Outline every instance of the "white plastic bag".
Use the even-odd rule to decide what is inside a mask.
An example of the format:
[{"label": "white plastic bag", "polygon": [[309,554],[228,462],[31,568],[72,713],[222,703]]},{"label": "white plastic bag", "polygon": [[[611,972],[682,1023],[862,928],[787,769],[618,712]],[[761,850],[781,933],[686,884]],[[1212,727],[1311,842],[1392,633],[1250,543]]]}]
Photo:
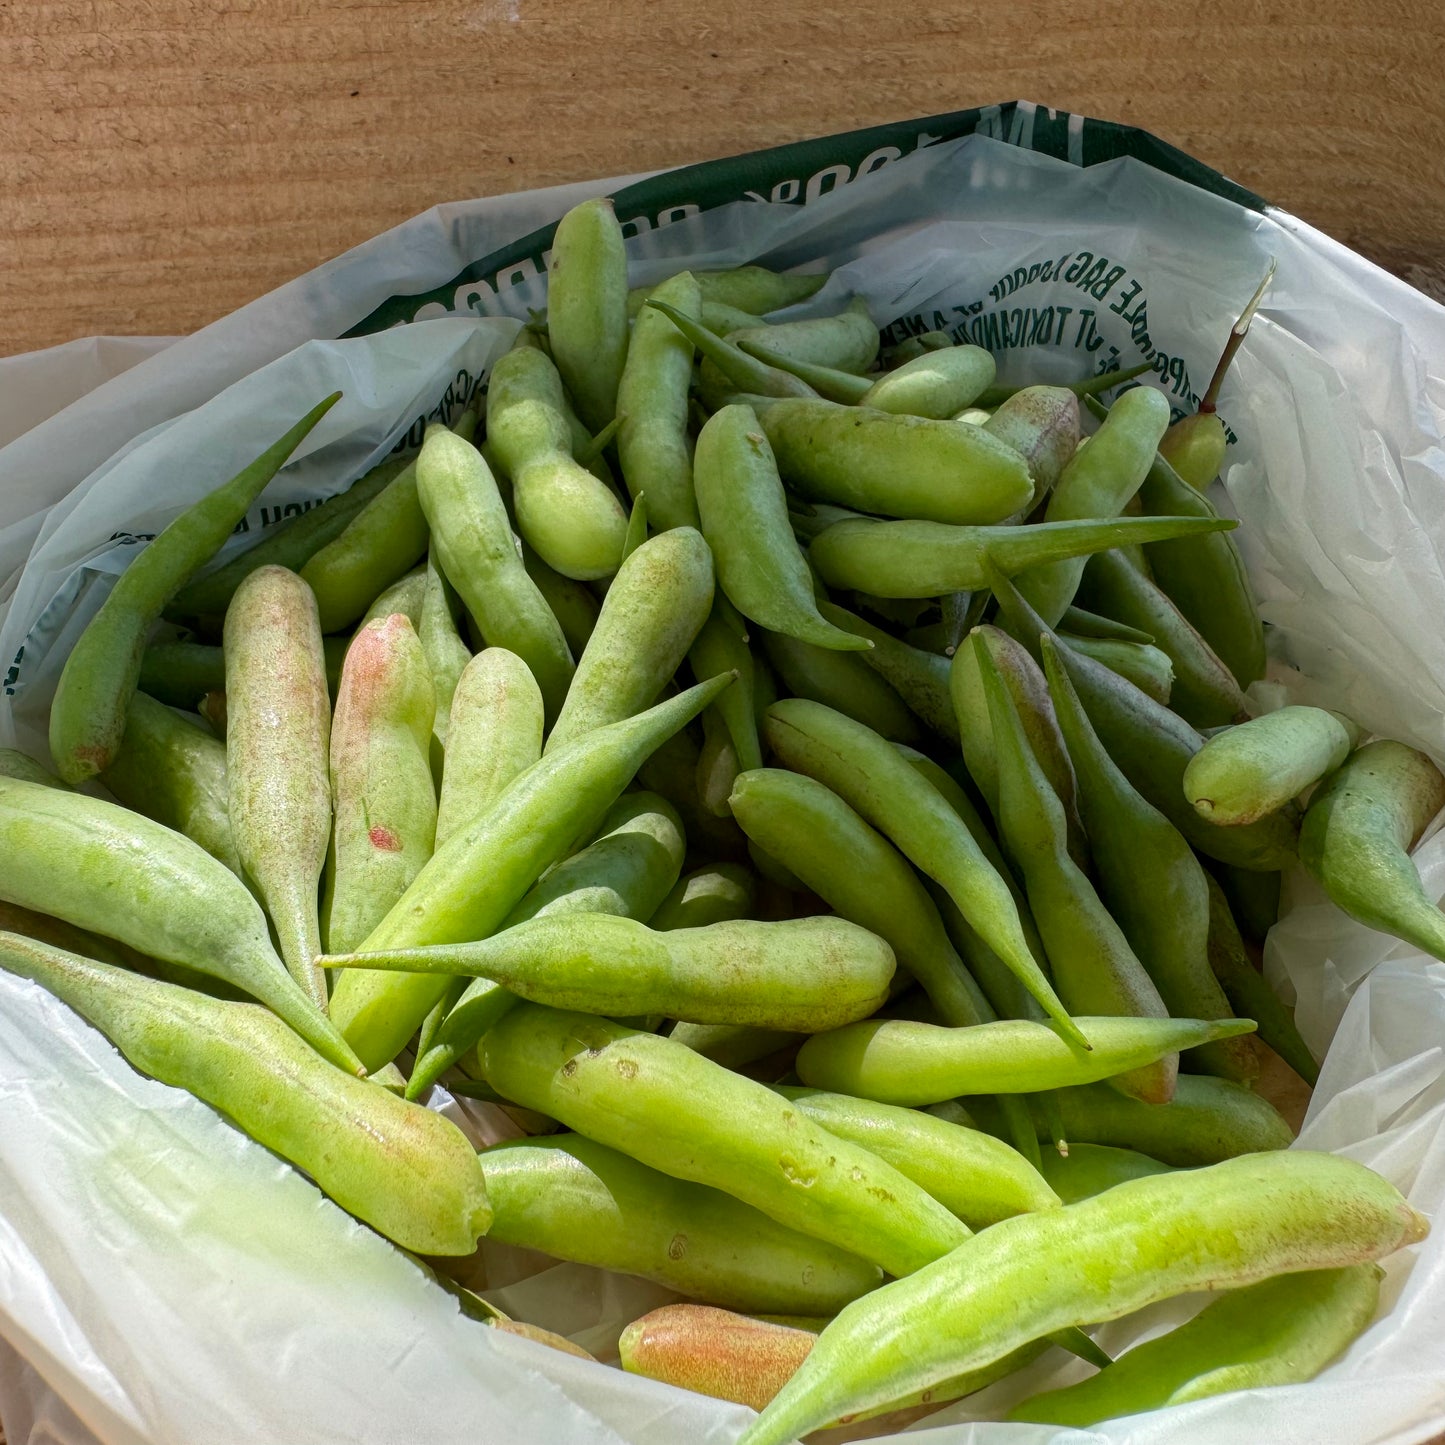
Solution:
[{"label": "white plastic bag", "polygon": [[[1068,379],[1149,354],[1181,410],[1204,383],[1234,314],[1274,255],[1280,271],[1221,405],[1235,433],[1226,484],[1278,657],[1301,668],[1298,689],[1445,758],[1445,645],[1433,620],[1445,615],[1445,311],[1287,216],[1252,210],[1131,158],[1078,166],[958,129],[950,140],[934,120],[743,159],[725,189],[707,167],[645,182],[618,181],[440,208],[129,369],[0,451],[0,534],[1,658],[15,658],[0,711],[0,740],[44,750],[43,722],[61,656],[134,544],[111,534],[151,531],[269,441],[311,400],[338,385],[347,393],[262,500],[271,510],[339,489],[424,416],[463,400],[542,292],[536,241],[513,242],[587,194],[647,191],[661,200],[631,224],[635,279],[756,259],[839,272],[803,314],[857,291],[895,335],[943,324],[999,347],[1002,377]],[[196,1100],[137,1076],[99,1035],[34,986],[0,974],[0,1337],[0,1412],[15,1442],[357,1441],[729,1442],[750,1412],[598,1368],[475,1325],[401,1256]],[[1445,967],[1347,921],[1301,878],[1290,879],[1291,909],[1270,938],[1270,976],[1299,993],[1301,1028],[1328,1055],[1300,1145],[1343,1151],[1388,1175],[1428,1215],[1445,1199]],[[973,1423],[1076,1368],[1051,1354],[1029,1373],[933,1416],[909,1433],[941,1445],[1039,1445],[1049,1440],[1360,1445],[1424,1440],[1445,1423],[1445,1233],[1389,1261],[1388,1312],[1314,1384],[1213,1400],[1084,1432]],[[500,1289],[503,1307],[604,1349],[623,1322],[657,1302],[652,1287],[562,1265]],[[1018,106],[1004,119],[1057,137],[1060,155],[1089,158],[1080,119]],[[1199,1302],[1185,1300],[1103,1328],[1102,1342],[1115,1348],[1173,1324]],[[418,312],[435,319],[338,342],[311,339]],[[1419,852],[1428,886],[1445,893],[1445,835]]]}]

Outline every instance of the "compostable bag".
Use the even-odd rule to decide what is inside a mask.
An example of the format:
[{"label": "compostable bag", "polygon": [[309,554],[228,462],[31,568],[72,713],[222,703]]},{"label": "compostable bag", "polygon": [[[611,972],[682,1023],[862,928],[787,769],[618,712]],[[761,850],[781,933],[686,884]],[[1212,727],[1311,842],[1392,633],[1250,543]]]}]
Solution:
[{"label": "compostable bag", "polygon": [[[853,133],[674,172],[446,206],[425,214],[118,374],[0,450],[0,740],[44,754],[45,717],[64,654],[136,547],[333,388],[345,393],[241,526],[237,549],[284,515],[333,494],[381,457],[468,402],[531,308],[543,305],[550,225],[586,194],[615,195],[636,281],[749,261],[836,274],[799,317],[862,294],[889,341],[936,328],[995,351],[1003,380],[1067,380],[1145,358],[1180,413],[1193,409],[1233,318],[1273,256],[1279,272],[1220,401],[1232,437],[1224,489],[1270,630],[1275,673],[1302,700],[1326,702],[1445,759],[1445,311],[1297,221],[1142,133],[1019,103]],[[34,985],[0,974],[0,1338],[0,1413],[14,1442],[109,1443],[528,1441],[541,1445],[726,1445],[751,1413],[593,1365],[479,1326],[408,1260],[198,1101],[138,1076],[95,1031]],[[1388,1177],[1430,1216],[1445,1199],[1445,966],[1352,923],[1296,872],[1265,956],[1271,980],[1300,999],[1300,1026],[1326,1060],[1299,1145],[1345,1152]],[[1083,1369],[1053,1351],[1029,1372],[927,1418],[908,1435],[938,1445],[1041,1445],[1047,1441],[1409,1445],[1445,1428],[1445,1225],[1389,1262],[1381,1318],[1313,1384],[1231,1396],[1079,1431],[983,1423],[1023,1395]],[[607,1356],[623,1323],[669,1297],[651,1285],[484,1244],[485,1276],[497,1304]],[[1172,1325],[1200,1304],[1174,1301],[1099,1331],[1113,1351]],[[1432,897],[1445,893],[1445,833],[1416,854]],[[27,384],[23,358],[7,365],[11,412]],[[51,412],[36,368],[34,415]]]}]

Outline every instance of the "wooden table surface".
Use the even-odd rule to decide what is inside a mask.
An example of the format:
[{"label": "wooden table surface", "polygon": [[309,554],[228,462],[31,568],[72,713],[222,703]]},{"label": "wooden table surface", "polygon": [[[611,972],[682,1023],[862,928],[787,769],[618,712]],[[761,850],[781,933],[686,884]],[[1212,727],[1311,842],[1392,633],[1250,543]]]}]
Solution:
[{"label": "wooden table surface", "polygon": [[1013,8],[934,0],[895,6],[833,0],[687,3],[683,0],[168,0],[7,0],[0,16],[0,355],[96,333],[172,334],[193,329],[437,201],[684,163],[891,119],[1019,98],[1144,126],[1387,266],[1418,280],[1445,261],[1445,41],[1436,7],[1416,0],[1282,0],[1158,1],[1146,7],[1067,6],[1054,0]]}]

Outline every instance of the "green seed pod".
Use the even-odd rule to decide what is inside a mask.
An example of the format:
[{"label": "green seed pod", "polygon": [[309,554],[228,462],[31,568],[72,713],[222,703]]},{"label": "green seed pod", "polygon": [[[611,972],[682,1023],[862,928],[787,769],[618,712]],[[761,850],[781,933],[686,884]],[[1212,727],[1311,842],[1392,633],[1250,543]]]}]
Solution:
[{"label": "green seed pod", "polygon": [[942,420],[950,418],[973,402],[995,379],[996,364],[992,354],[977,347],[964,345],[925,354],[887,373],[872,384],[858,404],[879,410]]},{"label": "green seed pod", "polygon": [[648,920],[651,927],[659,931],[696,927],[751,916],[756,905],[756,879],[750,870],[740,864],[724,863],[705,865],[680,878]]},{"label": "green seed pod", "polygon": [[1130,1149],[1070,1141],[1068,1154],[1064,1155],[1053,1149],[1043,1151],[1040,1171],[1065,1204],[1072,1204],[1136,1178],[1170,1172],[1170,1166]]}]

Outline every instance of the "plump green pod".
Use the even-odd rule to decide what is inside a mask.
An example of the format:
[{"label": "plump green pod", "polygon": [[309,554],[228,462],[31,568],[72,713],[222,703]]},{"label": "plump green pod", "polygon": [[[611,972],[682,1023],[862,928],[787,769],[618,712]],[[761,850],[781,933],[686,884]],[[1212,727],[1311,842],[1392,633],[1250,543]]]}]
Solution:
[{"label": "plump green pod", "polygon": [[894,687],[860,657],[803,642],[781,634],[764,633],[761,639],[765,656],[788,693],[839,711],[886,738],[910,744],[923,742],[924,734],[919,719]]},{"label": "plump green pod", "polygon": [[441,427],[430,427],[417,464],[418,493],[432,529],[434,551],[448,580],[455,586],[490,646],[503,647],[521,657],[535,676],[550,716],[560,709],[574,671],[572,656],[558,621],[518,557],[506,510],[491,473],[475,447]]},{"label": "plump green pod", "polygon": [[1061,628],[1056,635],[1074,652],[1092,659],[1131,683],[1155,702],[1165,706],[1169,703],[1174,681],[1173,663],[1163,651],[1149,643],[1136,642],[1128,639],[1083,635]]},{"label": "plump green pod", "polygon": [[959,526],[928,520],[877,521],[871,520],[841,521],[823,530],[811,544],[808,557],[828,586],[864,591],[880,597],[919,598],[986,587],[989,564],[1007,576],[1023,573],[1023,582],[1045,568],[1066,565],[1056,559],[1081,559],[1086,555],[1163,536],[1185,536],[1235,525],[1223,519],[1118,517],[1113,519],[1056,521],[1016,526]]},{"label": "plump green pod", "polygon": [[872,650],[862,654],[862,658],[904,701],[910,710],[936,734],[955,744],[959,743],[959,730],[950,693],[950,665],[947,657],[912,646],[862,618],[830,602],[820,601],[817,606],[826,620],[873,643]]},{"label": "plump green pod", "polygon": [[[608,915],[646,922],[678,878],[687,845],[677,813],[664,799],[647,792],[624,793],[608,812],[591,843],[547,871],[504,919],[497,936],[515,943],[509,931],[538,917],[557,920],[581,914]],[[474,1046],[479,1038],[520,996],[504,982],[483,977],[455,979],[441,1002],[442,1016],[423,1033],[406,1093],[416,1099]]]},{"label": "plump green pod", "polygon": [[1027,503],[1034,489],[1024,460],[1013,448],[977,427],[844,406],[818,399],[787,399],[766,404],[759,417],[782,475],[793,489],[810,500],[832,502],[870,513],[962,525],[996,523],[1010,516]]},{"label": "plump green pod", "polygon": [[436,774],[440,777],[442,757],[446,745],[451,706],[457,683],[472,654],[457,627],[454,593],[433,557],[429,555],[426,567],[426,581],[421,619],[416,629],[433,684],[433,742],[431,746]]},{"label": "plump green pod", "polygon": [[[1101,896],[1174,1017],[1224,1019],[1232,1009],[1209,964],[1210,911],[1207,876],[1189,846],[1169,821],[1138,794],[1101,745],[1061,664],[1058,646],[1045,636],[1041,639],[1049,687],[1078,782],[1080,810],[1091,842],[1095,877]],[[1248,1040],[1224,1035],[1193,1053],[1192,1064],[1205,1071],[1246,1084],[1258,1075],[1258,1059]]]},{"label": "plump green pod", "polygon": [[1200,492],[1204,492],[1219,474],[1227,449],[1227,437],[1223,422],[1215,412],[1196,412],[1172,424],[1166,431],[1158,446],[1159,453],[1187,483]]},{"label": "plump green pod", "polygon": [[[688,405],[694,346],[665,316],[653,309],[643,308],[634,324],[617,397],[618,418],[617,450],[624,481],[633,499],[645,493],[651,519],[659,529],[700,526],[693,490],[691,448],[688,433]],[[683,313],[701,319],[701,292],[692,274],[684,272],[662,283],[654,293]]]},{"label": "plump green pod", "polygon": [[691,527],[678,527],[645,541],[623,564],[608,589],[598,621],[579,662],[568,694],[545,745],[548,754],[598,727],[627,718],[648,707],[677,670],[707,618],[713,602],[713,567],[710,549],[700,533]]},{"label": "plump green pod", "polygon": [[522,540],[521,547],[525,570],[548,605],[561,629],[573,657],[581,656],[600,613],[600,600],[586,584],[564,576],[550,567]]},{"label": "plump green pod", "polygon": [[[1289,865],[1295,855],[1297,821],[1288,809],[1235,829],[1215,827],[1201,818],[1183,795],[1182,778],[1188,762],[1203,746],[1204,738],[1180,718],[1101,663],[1065,647],[1059,655],[1099,737],[1133,786],[1182,833],[1189,843],[1205,855],[1233,865],[1260,871],[1276,871]],[[1050,630],[1008,578],[995,571],[989,584],[1000,602],[1008,629],[1038,659],[1041,655],[1039,637]]]},{"label": "plump green pod", "polygon": [[1239,722],[1250,716],[1250,705],[1236,680],[1206,641],[1156,583],[1132,565],[1122,552],[1105,552],[1092,557],[1086,565],[1079,595],[1086,605],[1107,616],[1147,632],[1172,661],[1173,677],[1170,706],[1195,727],[1208,728]]},{"label": "plump green pod", "polygon": [[279,565],[298,572],[320,549],[336,539],[364,507],[409,465],[415,453],[387,457],[339,495],[326,499],[266,530],[260,541],[222,567],[197,578],[180,590],[165,612],[172,618],[221,619],[240,581],[262,565]]},{"label": "plump green pod", "polygon": [[586,581],[611,577],[620,563],[628,519],[615,494],[572,458],[570,433],[563,412],[564,398],[559,371],[540,350],[524,349],[509,351],[494,364],[487,394],[487,439],[513,484],[513,504],[519,532],[549,566],[568,577]]},{"label": "plump green pod", "polygon": [[811,777],[778,769],[761,769],[739,774],[729,801],[732,813],[752,842],[787,862],[802,883],[842,916],[889,943],[901,967],[918,979],[946,1022],[959,1025],[983,1022],[993,1013],[949,941],[937,910],[910,864],[833,791]]},{"label": "plump green pod", "polygon": [[65,662],[50,710],[49,739],[53,761],[62,780],[74,786],[109,768],[121,746],[129,701],[138,684],[146,640],[153,624],[180,588],[215,554],[289,456],[339,398],[337,392],[322,401],[251,464],[178,515],[151,543],[147,544],[115,582],[104,602],[76,641]]},{"label": "plump green pod", "polygon": [[328,955],[326,966],[460,974],[489,979],[532,1002],[610,1017],[658,1014],[696,1023],[734,1024],[811,1033],[866,1017],[886,1000],[894,968],[893,952],[883,940],[840,918],[813,917],[767,923],[745,919],[659,933],[634,919],[590,912],[536,917],[516,924],[478,943]]},{"label": "plump green pod", "polygon": [[1314,707],[1288,706],[1212,736],[1187,765],[1183,779],[1185,795],[1202,817],[1226,827],[1248,823],[1279,809],[1341,765],[1361,739],[1358,727],[1343,715]]},{"label": "plump green pod", "polygon": [[1237,1288],[1279,1274],[1363,1264],[1423,1238],[1429,1225],[1388,1182],[1351,1160],[1326,1154],[1290,1150],[1253,1159],[1231,1160],[1201,1172],[1137,1179],[1079,1204],[1014,1217],[984,1231],[946,1258],[849,1306],[823,1331],[805,1364],[739,1440],[739,1445],[784,1445],[849,1409],[862,1408],[993,1360],[1051,1329],[1120,1317],[1161,1299],[1203,1288]]},{"label": "plump green pod", "polygon": [[1310,801],[1300,833],[1300,860],[1337,906],[1365,925],[1406,941],[1437,958],[1445,959],[1445,917],[1425,892],[1409,854],[1429,821],[1445,806],[1445,777],[1428,757],[1398,742],[1380,739],[1361,748],[1323,784]]},{"label": "plump green pod", "polygon": [[[795,1052],[805,1036],[791,1032],[732,1025],[701,1025],[682,1022],[675,1025],[669,1036],[672,1040],[729,1069],[740,1071],[774,1054]],[[790,1060],[776,1069],[776,1076],[780,1077],[792,1066]]]},{"label": "plump green pod", "polygon": [[817,611],[811,574],[789,526],[786,500],[771,448],[751,407],[731,404],[712,415],[698,437],[694,475],[697,500],[704,536],[712,550],[722,591],[739,612],[762,627],[823,648],[865,651],[870,644],[826,622]]},{"label": "plump green pod", "polygon": [[746,860],[746,840],[730,818],[712,813],[700,797],[699,782],[703,772],[699,742],[700,726],[681,731],[661,745],[638,771],[638,784],[665,797],[678,811],[693,847],[711,857],[737,861]]},{"label": "plump green pod", "polygon": [[517,776],[540,758],[544,723],[543,700],[534,676],[520,656],[495,646],[475,655],[460,675],[452,700],[447,747],[436,818],[436,846],[440,847],[457,830],[485,811]]},{"label": "plump green pod", "polygon": [[838,712],[799,698],[776,702],[769,710],[764,732],[771,747],[786,767],[808,774],[832,789],[891,840],[918,869],[940,882],[976,930],[1073,1041],[1088,1047],[1028,948],[1016,904],[1006,882],[985,857],[969,828],[934,785],[928,782],[882,737]]},{"label": "plump green pod", "polygon": [[761,766],[761,751],[756,722],[755,665],[743,621],[725,597],[719,599],[715,594],[713,609],[689,648],[688,657],[694,676],[699,681],[729,672],[735,673],[735,682],[722,695],[712,709],[724,724],[731,743],[738,772]]},{"label": "plump green pod", "polygon": [[780,1225],[763,1213],[721,1191],[670,1177],[581,1135],[505,1143],[480,1156],[493,1211],[490,1239],[581,1263],[650,1279],[682,1294],[743,1310],[775,1312],[832,1312],[881,1283],[877,1267],[830,1245]]},{"label": "plump green pod", "polygon": [[121,749],[101,780],[120,803],[192,839],[240,878],[244,875],[230,821],[225,746],[203,729],[140,691],[132,696]]},{"label": "plump green pod", "polygon": [[752,916],[756,903],[756,878],[749,869],[738,863],[706,864],[680,878],[648,920],[651,927],[659,931],[706,926],[710,924]]},{"label": "plump green pod", "polygon": [[1211,877],[1207,877],[1209,918],[1208,959],[1212,971],[1236,1014],[1256,1019],[1258,1038],[1276,1052],[1311,1088],[1318,1083],[1319,1066],[1297,1028],[1292,1010],[1280,999],[1250,959],[1223,888]]},{"label": "plump green pod", "polygon": [[1282,1275],[1225,1295],[1211,1303],[1189,1321],[1124,1353],[1108,1370],[1066,1388],[1040,1393],[1012,1408],[1008,1419],[1084,1427],[1105,1420],[1179,1405],[1228,1392],[1299,1383],[1311,1380],[1370,1324],[1377,1308],[1383,1271],[1372,1262],[1339,1268]]},{"label": "plump green pod", "polygon": [[[1101,427],[1066,465],[1050,497],[1044,519],[1049,522],[1117,517],[1138,491],[1156,454],[1157,444],[1170,420],[1170,405],[1162,392],[1141,385],[1123,394],[1110,411]],[[1020,590],[1051,625],[1055,625],[1073,599],[1084,569],[1083,559],[1061,560],[1040,568],[1020,582]]]},{"label": "plump green pod", "polygon": [[[1162,1019],[1168,1014],[1156,988],[1086,876],[1068,855],[1066,812],[1028,746],[1014,705],[1002,684],[987,647],[977,655],[989,707],[999,779],[999,806],[996,815],[1004,848],[1023,877],[1031,911],[1046,950],[1054,983],[1071,1012]],[[1114,1087],[1153,1104],[1170,1099],[1178,1061],[1171,1051],[1149,1062],[1107,1072]]]},{"label": "plump green pod", "polygon": [[988,1135],[915,1110],[806,1088],[779,1087],[777,1091],[795,1104],[801,1112],[836,1135],[866,1147],[925,1189],[972,1228],[981,1229],[1020,1212],[1056,1207],[1060,1200],[1036,1169],[1015,1150]]},{"label": "plump green pod", "polygon": [[982,424],[985,430],[1011,446],[1024,457],[1034,486],[1029,506],[1040,501],[1052,491],[1077,448],[1080,432],[1078,399],[1072,391],[1061,387],[1035,386],[1022,389],[1003,402]]},{"label": "plump green pod", "polygon": [[267,566],[253,572],[239,585],[226,614],[224,637],[227,711],[226,750],[229,815],[240,861],[272,918],[288,970],[322,1009],[327,1005],[326,982],[313,961],[321,950],[317,897],[332,829],[332,800],[328,764],[331,712],[315,598],[303,579],[283,568]]},{"label": "plump green pod", "polygon": [[118,940],[147,955],[225,980],[266,1004],[320,1053],[343,1069],[362,1072],[356,1056],[288,974],[271,946],[266,920],[258,904],[235,875],[193,841],[138,814],[98,799],[16,780],[0,779],[0,897]]},{"label": "plump green pod", "polygon": [[[147,649],[142,660],[139,689],[158,701],[186,712],[197,712],[199,701],[209,693],[224,693],[226,672],[222,647],[190,642],[155,643]],[[323,637],[323,649],[328,687],[334,695],[350,639]]]},{"label": "plump green pod", "polygon": [[66,788],[65,784],[27,754],[13,748],[0,748],[0,777],[12,778],[58,788]]},{"label": "plump green pod", "polygon": [[272,1014],[256,1005],[224,1001],[6,934],[0,936],[0,967],[40,983],[102,1031],[136,1068],[165,1084],[185,1089],[231,1118],[248,1136],[300,1167],[333,1201],[402,1247],[429,1255],[470,1255],[492,1219],[483,1173],[469,1144],[455,1124],[328,1064]]},{"label": "plump green pod", "polygon": [[[544,871],[595,829],[646,758],[667,738],[684,726],[719,694],[728,680],[719,678],[699,685],[628,720],[592,731],[519,775],[490,808],[454,833],[436,852],[401,899],[362,946],[363,950],[394,949],[481,939],[495,930]],[[332,999],[332,1016],[361,1056],[376,1068],[393,1059],[447,988],[446,976],[352,972],[341,978]]]},{"label": "plump green pod", "polygon": [[1075,1014],[1075,1021],[1093,1046],[1088,1053],[1071,1047],[1046,1021],[1002,1020],[955,1029],[906,1019],[868,1020],[814,1035],[801,1049],[795,1068],[806,1085],[896,1105],[918,1107],[969,1094],[1030,1093],[1093,1082],[1147,1066],[1178,1051],[1253,1031],[1253,1021],[1228,1019],[1215,1022],[1188,1019],[1140,1017],[1089,1017]]},{"label": "plump green pod", "polygon": [[[705,306],[710,305],[748,314],[753,321],[767,313],[800,303],[818,292],[828,279],[828,273],[805,275],[782,274],[761,266],[747,265],[740,267],[693,273]],[[634,317],[659,284],[631,288],[628,293],[628,313]]]},{"label": "plump green pod", "polygon": [[819,1128],[768,1088],[729,1071],[668,1038],[637,1032],[603,1019],[523,1004],[504,1016],[483,1039],[477,1055],[488,1083],[506,1099],[549,1115],[573,1129],[673,1176],[722,1189],[783,1224],[843,1248],[899,1276],[919,1268],[968,1238],[968,1229],[941,1205],[876,1156]]},{"label": "plump green pod", "polygon": [[860,401],[860,405],[888,412],[944,420],[970,405],[993,382],[996,372],[996,362],[989,352],[970,345],[961,345],[920,356],[885,374],[873,383]]},{"label": "plump green pod", "polygon": [[[414,569],[384,589],[370,604],[358,624],[358,630],[369,622],[393,615],[404,615],[415,629],[419,627],[424,606],[427,581],[427,568],[423,566]],[[328,648],[328,667],[330,663],[329,647],[333,639],[325,638],[324,642]],[[336,678],[339,683],[339,667]]]},{"label": "plump green pod", "polygon": [[867,370],[878,354],[879,331],[870,318],[866,301],[855,296],[842,312],[832,316],[766,325],[751,332],[734,333],[729,339],[737,345],[749,340],[761,342],[777,353],[790,359],[843,371],[861,373]]},{"label": "plump green pod", "polygon": [[548,265],[548,340],[553,358],[585,424],[594,435],[613,419],[628,348],[627,261],[623,235],[609,198],[597,197],[574,206],[557,224]]},{"label": "plump green pod", "polygon": [[315,593],[323,633],[343,629],[362,617],[377,594],[410,571],[426,553],[429,537],[426,517],[418,498],[416,462],[414,458],[355,516],[337,537],[310,557],[299,572]]},{"label": "plump green pod", "polygon": [[1068,1155],[1063,1155],[1052,1149],[1043,1151],[1041,1170],[1044,1178],[1067,1205],[1098,1194],[1133,1179],[1171,1172],[1171,1166],[1133,1150],[1070,1140]]},{"label": "plump green pod", "polygon": [[1266,1100],[1241,1085],[1208,1075],[1180,1074],[1172,1101],[1159,1105],[1143,1103],[1102,1084],[1059,1090],[1056,1094],[1068,1140],[1129,1148],[1181,1169],[1211,1164],[1242,1154],[1287,1149],[1295,1137],[1288,1123]]},{"label": "plump green pod", "polygon": [[434,716],[432,676],[420,641],[404,617],[395,616],[369,624],[359,633],[348,654],[331,732],[330,771],[335,818],[333,839],[327,867],[322,909],[326,949],[334,953],[348,952],[366,938],[406,890],[433,852],[437,811],[429,756]]}]

